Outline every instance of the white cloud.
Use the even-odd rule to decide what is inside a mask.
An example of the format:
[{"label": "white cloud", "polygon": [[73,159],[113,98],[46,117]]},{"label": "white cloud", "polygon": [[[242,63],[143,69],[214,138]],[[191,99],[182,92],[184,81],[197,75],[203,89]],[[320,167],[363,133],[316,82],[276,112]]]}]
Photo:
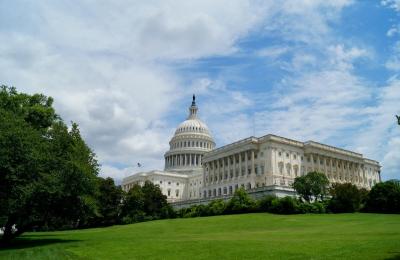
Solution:
[{"label": "white cloud", "polygon": [[[163,154],[168,148],[168,141],[173,133],[177,119],[167,120],[171,113],[181,109],[181,99],[195,92],[205,99],[199,110],[219,143],[224,144],[253,134],[253,120],[255,116],[256,133],[267,131],[298,139],[332,140],[347,131],[368,124],[374,108],[364,108],[362,102],[372,97],[367,83],[353,73],[353,61],[371,56],[366,49],[341,44],[331,32],[331,25],[339,21],[341,11],[353,1],[267,1],[172,1],[100,2],[95,1],[23,3],[16,1],[14,6],[3,8],[0,24],[6,24],[0,31],[0,37],[8,41],[0,41],[0,76],[5,84],[14,85],[21,91],[45,93],[54,97],[57,110],[66,121],[74,120],[79,123],[83,134],[99,156],[104,176],[112,176],[118,180],[134,171],[163,168]],[[288,46],[267,46],[257,54],[273,59],[292,54],[291,61],[282,65],[289,73],[276,88],[274,94],[267,91],[256,97],[251,96],[251,91],[239,90],[227,84],[222,74],[213,79],[203,75],[192,80],[193,84],[189,86],[183,85],[184,76],[171,65],[177,62],[189,64],[194,60],[212,56],[231,55],[239,51],[238,42],[253,32],[269,35],[296,45],[294,49]],[[385,154],[383,161],[385,165],[398,156],[396,152],[397,136],[393,132],[390,141],[380,150],[367,150],[361,137],[355,146],[370,156]],[[260,105],[260,111],[253,116],[249,110]],[[135,167],[137,162],[144,164],[142,170]],[[376,134],[376,142],[383,141],[382,137]],[[342,140],[342,144],[349,143],[353,140]]]},{"label": "white cloud", "polygon": [[[0,75],[3,84],[14,85],[22,92],[40,92],[54,97],[57,111],[68,122],[72,120],[78,123],[85,138],[98,155],[102,166],[102,174],[117,176],[140,162],[144,165],[144,169],[163,169],[163,153],[168,149],[168,141],[172,134],[174,126],[164,118],[171,112],[175,110],[182,97],[188,95],[187,88],[181,84],[181,77],[166,61],[190,60],[214,55],[224,55],[235,52],[237,40],[256,28],[263,18],[264,6],[256,2],[244,1],[200,1],[196,2],[178,1],[141,1],[100,2],[88,1],[72,2],[48,1],[29,3],[15,1],[11,4],[2,3],[0,9],[1,17],[0,38],[8,40],[0,42]],[[232,93],[232,99],[236,102],[246,103],[245,98],[239,93]]]},{"label": "white cloud", "polygon": [[282,55],[286,54],[289,50],[289,48],[285,46],[272,46],[270,47],[264,48],[256,52],[256,55],[260,57],[265,57],[273,59],[277,58]]},{"label": "white cloud", "polygon": [[392,53],[389,59],[386,61],[385,65],[387,69],[394,71],[400,71],[400,41],[397,41],[391,49],[392,49]]},{"label": "white cloud", "polygon": [[400,11],[400,0],[382,0],[381,3],[384,6],[386,6],[395,10],[396,11]]},{"label": "white cloud", "polygon": [[386,35],[389,37],[392,37],[399,33],[400,33],[400,25],[395,25],[393,26],[388,30]]},{"label": "white cloud", "polygon": [[382,87],[378,93],[377,100],[377,104],[368,108],[368,114],[366,126],[363,130],[357,137],[355,141],[355,145],[359,151],[366,153],[375,158],[382,160],[383,170],[387,178],[399,178],[400,160],[397,159],[400,157],[400,150],[398,144],[397,146],[400,136],[400,130],[395,117],[395,114],[400,114],[400,110],[399,106],[400,102],[400,80],[396,78],[393,78],[388,81],[387,85]]}]

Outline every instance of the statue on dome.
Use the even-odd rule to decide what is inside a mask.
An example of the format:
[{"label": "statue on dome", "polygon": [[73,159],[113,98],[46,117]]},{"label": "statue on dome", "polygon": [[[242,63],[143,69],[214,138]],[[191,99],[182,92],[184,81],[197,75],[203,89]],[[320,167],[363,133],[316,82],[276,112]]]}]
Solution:
[{"label": "statue on dome", "polygon": [[195,95],[193,93],[192,106],[193,106],[197,105],[195,103]]}]

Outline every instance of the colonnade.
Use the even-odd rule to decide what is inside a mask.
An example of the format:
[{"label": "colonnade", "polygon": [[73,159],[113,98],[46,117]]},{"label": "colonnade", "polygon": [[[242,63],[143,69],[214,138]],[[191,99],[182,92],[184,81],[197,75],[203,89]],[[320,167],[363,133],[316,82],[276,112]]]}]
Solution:
[{"label": "colonnade", "polygon": [[[205,171],[204,178],[204,183],[208,185],[217,184],[230,180],[235,179],[251,177],[255,176],[256,171],[255,158],[255,150],[246,150],[248,151],[243,151],[210,161],[204,162]],[[252,186],[254,186],[254,180],[252,180]]]},{"label": "colonnade", "polygon": [[311,169],[317,171],[324,172],[332,183],[339,182],[339,183],[350,182],[356,185],[361,186],[370,186],[369,179],[377,181],[372,176],[368,176],[367,172],[366,172],[362,163],[354,161],[339,159],[317,154],[309,154],[309,158],[310,162],[308,164]]},{"label": "colonnade", "polygon": [[201,166],[202,164],[202,159],[203,155],[201,154],[195,154],[189,153],[191,154],[184,154],[168,155],[165,159],[166,169],[169,168],[176,167],[195,166]]}]

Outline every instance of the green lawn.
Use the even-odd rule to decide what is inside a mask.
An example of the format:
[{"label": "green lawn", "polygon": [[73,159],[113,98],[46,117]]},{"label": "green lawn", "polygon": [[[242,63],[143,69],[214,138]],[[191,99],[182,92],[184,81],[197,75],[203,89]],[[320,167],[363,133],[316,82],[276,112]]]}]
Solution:
[{"label": "green lawn", "polygon": [[288,216],[259,213],[260,214],[249,214],[183,219],[164,220],[121,226],[73,231],[34,233],[27,233],[19,239],[13,248],[0,250],[0,259],[191,259],[344,259],[400,259],[400,215],[365,214],[309,215],[292,215]]}]

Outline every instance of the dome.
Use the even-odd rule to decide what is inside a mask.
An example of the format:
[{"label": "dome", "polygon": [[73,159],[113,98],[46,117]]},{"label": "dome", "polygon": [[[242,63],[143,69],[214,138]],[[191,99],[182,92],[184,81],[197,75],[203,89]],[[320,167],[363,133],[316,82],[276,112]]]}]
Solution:
[{"label": "dome", "polygon": [[171,148],[165,154],[165,170],[183,172],[201,169],[202,165],[201,161],[204,153],[210,151],[215,147],[215,143],[206,124],[197,117],[197,111],[198,109],[195,102],[195,97],[193,94],[193,100],[191,105],[189,108],[189,117],[179,125],[176,130],[174,135],[169,142]]},{"label": "dome", "polygon": [[210,133],[206,124],[200,120],[196,118],[197,119],[188,119],[184,121],[180,124],[175,132],[175,135],[182,133],[202,133],[210,136],[211,137]]}]

